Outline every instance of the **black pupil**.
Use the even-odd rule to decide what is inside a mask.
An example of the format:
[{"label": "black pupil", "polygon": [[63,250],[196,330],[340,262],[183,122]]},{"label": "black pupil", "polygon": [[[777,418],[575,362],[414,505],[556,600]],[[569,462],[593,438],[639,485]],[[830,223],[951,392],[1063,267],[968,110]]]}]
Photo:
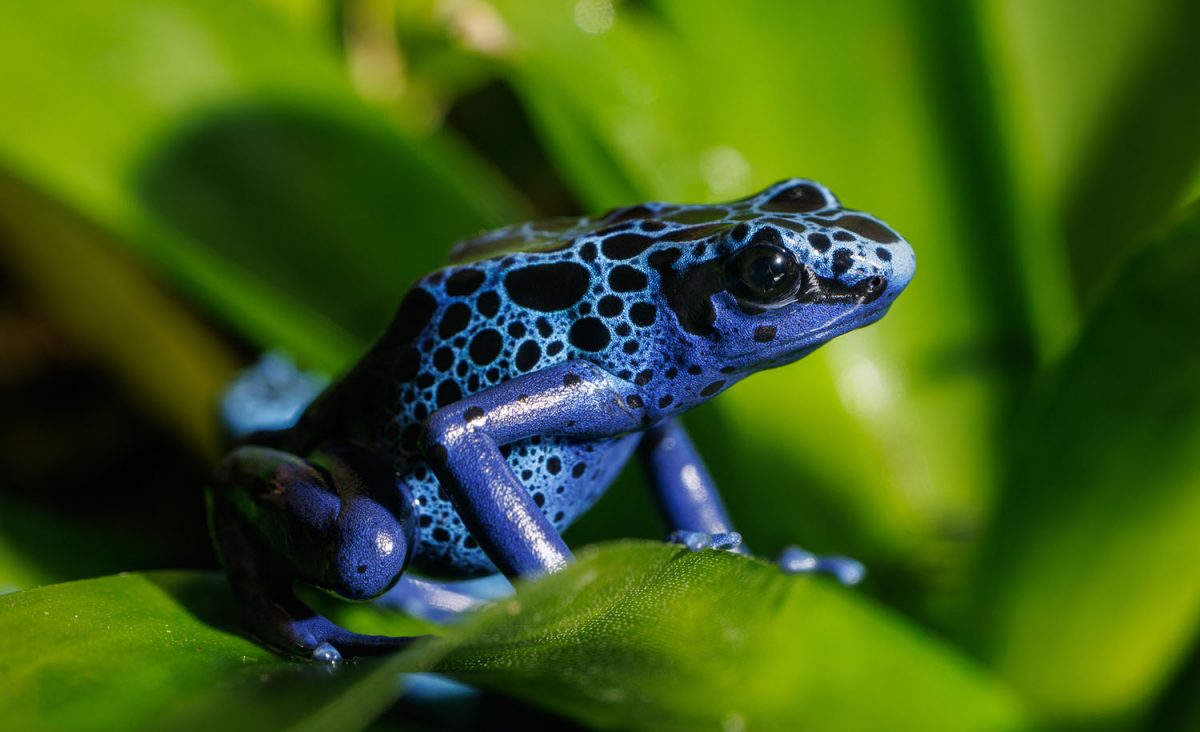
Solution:
[{"label": "black pupil", "polygon": [[745,253],[742,259],[741,278],[750,293],[760,298],[771,299],[790,294],[797,277],[798,271],[797,263],[789,253],[775,247],[757,247]]}]

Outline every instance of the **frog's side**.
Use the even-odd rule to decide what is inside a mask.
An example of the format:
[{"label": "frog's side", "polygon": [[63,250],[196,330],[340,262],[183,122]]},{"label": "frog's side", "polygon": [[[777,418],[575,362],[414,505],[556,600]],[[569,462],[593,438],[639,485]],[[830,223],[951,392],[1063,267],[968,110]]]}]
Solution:
[{"label": "frog's side", "polygon": [[409,561],[426,574],[469,576],[501,570],[510,575],[557,570],[571,556],[557,535],[602,495],[637,445],[670,528],[719,537],[732,529],[704,467],[673,417],[714,396],[751,372],[797,360],[835,336],[878,320],[914,274],[913,251],[895,232],[870,215],[844,210],[828,190],[810,181],[788,180],[747,199],[723,205],[682,206],[654,203],[618,209],[602,217],[525,224],[495,231],[455,247],[453,265],[419,280],[407,294],[389,329],[354,369],[321,395],[292,429],[263,435],[231,454],[217,471],[210,496],[214,534],[248,619],[265,640],[301,652],[327,641],[351,653],[392,646],[398,640],[351,635],[310,612],[290,593],[291,582],[302,579],[354,600],[376,596],[394,584]]}]

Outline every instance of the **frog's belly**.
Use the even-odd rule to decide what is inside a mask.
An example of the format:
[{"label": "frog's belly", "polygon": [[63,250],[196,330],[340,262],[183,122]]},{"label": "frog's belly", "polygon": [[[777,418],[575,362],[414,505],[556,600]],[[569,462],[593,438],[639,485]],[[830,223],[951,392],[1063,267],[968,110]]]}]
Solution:
[{"label": "frog's belly", "polygon": [[[558,437],[537,437],[505,447],[508,463],[555,528],[561,532],[596,502],[616,477],[640,438],[640,433],[609,440],[586,442]],[[402,473],[419,505],[420,521],[414,567],[421,572],[445,576],[474,576],[497,572],[496,568],[467,530],[454,507],[427,466],[421,463]]]}]

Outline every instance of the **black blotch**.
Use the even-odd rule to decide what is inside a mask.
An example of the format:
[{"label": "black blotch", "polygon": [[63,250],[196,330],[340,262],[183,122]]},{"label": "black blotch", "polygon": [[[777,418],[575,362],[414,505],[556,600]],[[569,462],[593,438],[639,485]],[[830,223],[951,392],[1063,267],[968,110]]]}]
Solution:
[{"label": "black blotch", "polygon": [[463,539],[463,547],[467,549],[474,549],[479,546],[477,541],[472,536],[468,536]]},{"label": "black blotch", "polygon": [[500,373],[499,369],[495,368],[491,368],[486,372],[485,377],[489,382],[497,382],[500,378]]},{"label": "black blotch", "polygon": [[562,466],[561,460],[557,457],[550,457],[546,463],[547,470],[550,474],[555,475],[561,472]]},{"label": "black blotch", "polygon": [[638,256],[656,242],[654,238],[634,233],[613,234],[601,244],[601,250],[607,258],[614,260],[624,260]]},{"label": "black blotch", "polygon": [[460,361],[455,369],[456,373],[460,378],[466,375],[469,369],[469,365],[464,361]]},{"label": "black blotch", "polygon": [[580,301],[587,292],[590,282],[590,273],[586,267],[572,262],[559,262],[548,264],[530,265],[510,272],[505,276],[504,285],[511,299],[520,306],[543,312],[550,312],[568,309]]},{"label": "black blotch", "polygon": [[472,422],[483,418],[485,413],[483,409],[477,406],[467,407],[463,414],[463,417],[466,422]]},{"label": "black blotch", "polygon": [[648,258],[648,263],[654,268],[661,273],[671,268],[674,263],[681,257],[682,251],[674,246],[654,251]]},{"label": "black blotch", "polygon": [[825,208],[828,204],[822,192],[813,185],[801,183],[779,191],[761,206],[762,211],[804,213],[816,211]]},{"label": "black blotch", "polygon": [[409,345],[402,350],[397,358],[396,367],[396,378],[402,381],[408,381],[414,378],[417,374],[420,363],[420,353]]},{"label": "black blotch", "polygon": [[478,311],[485,317],[490,318],[496,315],[499,310],[501,303],[499,295],[494,291],[489,290],[483,293],[477,298],[476,305]]},{"label": "black blotch", "polygon": [[485,279],[485,274],[479,270],[470,268],[458,270],[448,277],[445,283],[445,290],[448,295],[455,296],[466,296],[472,294],[481,286]]},{"label": "black blotch", "polygon": [[526,340],[520,346],[517,351],[515,358],[515,365],[519,371],[526,372],[533,368],[537,363],[541,356],[541,349],[538,343],[532,340]]},{"label": "black blotch", "polygon": [[563,385],[569,387],[577,385],[582,381],[581,377],[577,374],[573,373],[568,373],[563,376]]},{"label": "black blotch", "polygon": [[667,228],[667,225],[663,222],[655,220],[646,220],[641,223],[642,229],[646,231],[657,232]]},{"label": "black blotch", "polygon": [[511,454],[513,450],[513,444],[506,444],[501,446],[500,446],[499,450],[502,456],[507,459]]},{"label": "black blotch", "polygon": [[763,343],[772,341],[776,337],[777,331],[776,326],[762,325],[755,328],[753,336],[755,341]]},{"label": "black blotch", "polygon": [[660,409],[668,407],[674,400],[673,395],[665,395],[658,400],[658,406]]},{"label": "black blotch", "polygon": [[646,217],[652,215],[651,210],[644,205],[640,204],[631,206],[612,209],[603,216],[602,220],[607,223],[613,223]]},{"label": "black blotch", "polygon": [[884,261],[891,261],[892,255],[890,251],[884,247],[878,247],[876,250],[876,254],[878,258]]},{"label": "black blotch", "polygon": [[638,343],[635,341],[630,340],[630,341],[625,342],[622,349],[625,354],[631,355],[637,352],[639,349]]},{"label": "black blotch", "polygon": [[585,473],[586,469],[586,464],[581,462],[576,464],[572,469],[571,473],[572,477],[577,478],[581,477]]},{"label": "black blotch", "polygon": [[713,207],[699,207],[697,208],[687,208],[665,217],[666,220],[676,223],[691,224],[696,224],[709,222],[724,218],[729,214],[728,210],[723,208]]},{"label": "black blotch", "polygon": [[415,287],[406,294],[391,324],[392,336],[403,342],[409,341],[416,337],[430,320],[436,310],[437,302],[431,294],[422,288]]},{"label": "black blotch", "polygon": [[849,232],[844,230],[838,230],[833,233],[832,238],[837,241],[846,242],[852,242],[856,240],[855,236]]},{"label": "black blotch", "polygon": [[433,359],[434,366],[440,371],[446,371],[453,365],[454,359],[454,354],[449,348],[443,347],[437,350],[434,354]]},{"label": "black blotch", "polygon": [[583,350],[595,352],[603,349],[610,343],[611,337],[609,330],[599,318],[587,317],[576,321],[571,327],[568,338],[574,346]]},{"label": "black blotch", "polygon": [[592,307],[591,303],[587,302],[580,303],[578,310],[579,314],[584,315],[590,314]]},{"label": "black blotch", "polygon": [[624,337],[630,335],[632,332],[632,326],[627,322],[623,321],[618,323],[615,330],[618,335]]},{"label": "black blotch", "polygon": [[481,381],[479,376],[477,373],[473,373],[468,377],[467,386],[468,390],[473,393],[479,390],[481,386]]},{"label": "black blotch", "polygon": [[806,227],[801,223],[787,219],[771,217],[764,220],[764,223],[768,223],[777,226],[793,231],[797,233],[802,233],[806,231]]},{"label": "black blotch", "polygon": [[719,380],[709,384],[701,390],[700,395],[703,396],[710,396],[716,393],[725,385],[725,381]]},{"label": "black blotch", "polygon": [[647,287],[648,279],[644,272],[627,265],[619,265],[610,272],[608,279],[609,285],[614,291],[623,292],[633,292],[641,290]]},{"label": "black blotch", "polygon": [[695,376],[695,375],[699,375],[702,373],[702,369],[699,365],[693,364],[688,367],[687,370],[688,374]]},{"label": "black blotch", "polygon": [[634,381],[635,384],[641,386],[647,384],[651,379],[653,375],[653,371],[650,369],[646,369],[641,371],[635,376]]},{"label": "black blotch", "polygon": [[847,229],[879,243],[892,243],[900,240],[899,236],[888,227],[874,220],[858,215],[842,215],[835,223]]},{"label": "black blotch", "polygon": [[433,522],[433,518],[429,515],[421,515],[418,521],[420,526],[424,528],[431,526]]},{"label": "black blotch", "polygon": [[726,375],[733,374],[737,369],[734,365],[727,365],[720,368],[719,372]]},{"label": "black blotch", "polygon": [[457,401],[462,398],[462,393],[456,382],[449,380],[445,380],[439,384],[436,393],[436,402],[439,408],[443,408]]},{"label": "black blotch", "polygon": [[597,249],[594,243],[588,242],[581,247],[579,253],[580,258],[584,261],[591,262],[595,260],[597,255]]},{"label": "black blotch", "polygon": [[693,241],[704,238],[724,232],[730,228],[730,224],[724,222],[690,227],[665,234],[661,238],[667,241]]},{"label": "black blotch", "polygon": [[520,476],[522,480],[527,481],[531,479],[533,475],[533,471],[529,469],[525,469],[521,472]]},{"label": "black blotch", "polygon": [[432,374],[427,373],[423,373],[416,379],[416,384],[419,388],[424,389],[433,385],[436,379]]},{"label": "black blotch", "polygon": [[635,394],[636,395],[630,395],[626,397],[626,403],[630,409],[641,409],[644,405],[643,401],[640,396]]},{"label": "black blotch", "polygon": [[808,240],[813,249],[820,253],[823,253],[833,246],[828,236],[822,233],[813,233],[808,236]]},{"label": "black blotch", "polygon": [[738,223],[731,231],[731,236],[734,240],[739,241],[744,240],[749,233],[749,226],[744,223]]},{"label": "black blotch", "polygon": [[508,326],[507,331],[510,336],[514,338],[519,338],[525,335],[527,331],[526,327],[522,323],[514,322]]},{"label": "black blotch", "polygon": [[664,373],[665,377],[669,379],[674,379],[678,374],[678,369],[674,367],[669,367]]},{"label": "black blotch", "polygon": [[503,342],[503,338],[499,331],[490,328],[478,332],[471,341],[468,352],[473,362],[481,366],[491,363],[499,355]]},{"label": "black blotch", "polygon": [[443,543],[450,541],[450,534],[445,528],[439,527],[432,530],[432,537],[436,542]]},{"label": "black blotch", "polygon": [[629,317],[635,325],[646,327],[653,324],[657,316],[657,307],[650,303],[640,302],[633,305],[630,309]]},{"label": "black blotch", "polygon": [[564,344],[560,341],[551,341],[546,348],[546,353],[551,356],[555,356],[563,350]]},{"label": "black blotch", "polygon": [[439,335],[444,339],[450,338],[464,329],[471,318],[471,309],[465,304],[460,302],[450,305],[443,314],[439,326]]},{"label": "black blotch", "polygon": [[852,252],[847,249],[843,248],[835,251],[832,260],[832,271],[835,276],[840,276],[849,270],[853,263]]},{"label": "black blotch", "polygon": [[613,295],[606,295],[598,302],[598,310],[599,314],[605,317],[613,317],[621,313],[624,306],[623,302],[620,298]]},{"label": "black blotch", "polygon": [[539,508],[545,505],[545,497],[542,493],[538,492],[533,494],[533,499],[535,503]]},{"label": "black blotch", "polygon": [[552,327],[545,317],[539,317],[536,322],[536,327],[540,335],[544,338],[549,337],[552,332]]}]

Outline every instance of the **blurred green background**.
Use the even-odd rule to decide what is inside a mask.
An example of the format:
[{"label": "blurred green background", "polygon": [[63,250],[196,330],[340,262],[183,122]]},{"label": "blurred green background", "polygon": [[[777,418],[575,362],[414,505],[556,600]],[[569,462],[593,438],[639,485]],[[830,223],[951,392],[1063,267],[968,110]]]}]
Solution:
[{"label": "blurred green background", "polygon": [[[550,725],[642,729],[1196,729],[1200,727],[1200,210],[1200,4],[1188,0],[800,1],[601,0],[5,0],[0,7],[0,581],[0,714],[18,729],[201,728],[426,729]],[[848,204],[881,215],[915,245],[920,271],[889,317],[791,366],[758,375],[687,417],[741,531],[762,555],[791,542],[864,560],[871,576],[852,592],[734,556],[686,556],[648,544],[606,544],[573,566],[410,654],[329,674],[269,654],[239,634],[205,533],[201,485],[220,447],[213,403],[236,369],[271,347],[327,373],[346,368],[382,329],[409,281],[438,266],[458,237],[530,217],[585,213],[650,199],[693,202],[738,198],[789,175],[822,180]],[[628,474],[567,538],[576,547],[623,537],[662,536],[638,475]],[[447,707],[420,703],[397,673],[435,669],[491,690]],[[416,621],[358,607],[344,622],[385,632],[412,632]]]}]

